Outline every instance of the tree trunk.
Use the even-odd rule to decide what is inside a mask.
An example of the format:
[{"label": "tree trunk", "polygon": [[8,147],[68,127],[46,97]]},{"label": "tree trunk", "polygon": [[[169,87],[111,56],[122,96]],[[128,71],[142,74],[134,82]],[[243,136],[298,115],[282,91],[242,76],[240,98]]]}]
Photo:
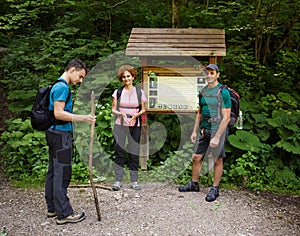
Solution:
[{"label": "tree trunk", "polygon": [[262,37],[261,33],[261,29],[259,25],[258,17],[260,12],[261,4],[261,0],[258,0],[257,4],[256,11],[254,19],[257,25],[256,30],[255,47],[255,60],[258,61],[260,60],[260,52]]},{"label": "tree trunk", "polygon": [[179,13],[180,11],[180,0],[172,0],[172,28],[178,28],[180,25]]}]

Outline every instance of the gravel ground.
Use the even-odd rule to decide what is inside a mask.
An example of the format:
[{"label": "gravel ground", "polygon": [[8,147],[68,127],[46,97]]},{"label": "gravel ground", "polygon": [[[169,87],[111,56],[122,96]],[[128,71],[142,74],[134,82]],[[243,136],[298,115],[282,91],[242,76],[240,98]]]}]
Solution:
[{"label": "gravel ground", "polygon": [[68,193],[73,207],[78,210],[83,209],[87,216],[86,220],[76,224],[56,225],[55,220],[46,218],[46,208],[43,189],[28,189],[14,188],[3,182],[0,185],[0,231],[4,226],[9,236],[17,235],[106,235],[157,235],[161,236],[186,235],[229,235],[233,236],[270,235],[300,235],[300,214],[299,210],[300,196],[281,196],[270,194],[253,193],[245,191],[238,191],[221,189],[219,198],[214,203],[207,203],[204,199],[208,189],[202,186],[199,193],[178,193],[178,186],[173,184],[149,183],[142,184],[142,191],[131,190],[127,184],[120,191],[116,192],[97,187],[97,191],[101,213],[101,221],[98,221],[93,194],[91,188],[77,187],[70,187]]}]

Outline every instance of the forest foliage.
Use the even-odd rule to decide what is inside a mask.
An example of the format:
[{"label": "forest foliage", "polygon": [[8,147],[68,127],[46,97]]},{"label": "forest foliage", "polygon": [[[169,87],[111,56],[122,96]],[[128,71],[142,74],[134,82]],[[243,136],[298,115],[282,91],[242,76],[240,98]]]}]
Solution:
[{"label": "forest foliage", "polygon": [[[221,71],[221,82],[237,90],[242,97],[241,104],[244,116],[244,130],[231,129],[226,150],[228,157],[225,162],[222,184],[233,185],[254,190],[264,190],[299,193],[300,173],[300,95],[299,64],[300,26],[299,22],[300,2],[296,0],[259,0],[253,1],[237,0],[233,1],[211,0],[140,1],[136,0],[105,0],[101,1],[89,0],[55,0],[25,1],[6,0],[0,2],[0,82],[9,101],[9,108],[14,114],[14,118],[7,120],[7,129],[0,137],[2,166],[8,177],[14,180],[44,180],[47,169],[48,156],[44,133],[33,130],[30,125],[29,114],[37,89],[56,80],[63,71],[67,61],[74,58],[80,58],[92,68],[105,60],[110,56],[125,49],[132,27],[151,28],[225,28],[227,54],[219,64]],[[161,123],[167,130],[167,139],[158,152],[151,155],[148,162],[149,169],[155,170],[156,178],[163,180],[170,177],[179,182],[183,182],[190,178],[191,166],[182,164],[182,160],[190,160],[191,145],[189,141],[180,144],[181,131],[190,135],[194,117],[185,117],[187,125],[181,125],[180,117],[168,115],[155,115],[149,114],[148,119],[149,124]],[[103,150],[95,150],[94,161],[100,167],[95,170],[95,176],[106,177],[101,175],[101,166],[107,168],[114,156],[111,123],[111,94],[120,85],[115,79],[103,91],[97,106],[97,122],[96,126],[97,138]],[[84,182],[88,180],[87,166],[80,157],[86,144],[76,146],[73,167],[73,180]],[[171,176],[168,164],[180,172],[178,176]],[[211,181],[211,175],[204,175],[201,181],[205,184]],[[154,145],[160,145],[156,141],[160,137],[150,137]],[[81,138],[87,135],[83,133],[75,142],[85,142]],[[79,88],[73,87],[75,94]]]}]

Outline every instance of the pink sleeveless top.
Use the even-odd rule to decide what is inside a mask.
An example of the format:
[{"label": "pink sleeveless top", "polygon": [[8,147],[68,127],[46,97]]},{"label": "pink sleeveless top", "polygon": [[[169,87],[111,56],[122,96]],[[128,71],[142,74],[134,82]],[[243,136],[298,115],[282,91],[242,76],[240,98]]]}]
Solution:
[{"label": "pink sleeveless top", "polygon": [[[138,105],[139,107],[136,89],[136,87],[132,87],[134,88],[130,91],[129,91],[124,88],[122,91],[120,99],[120,104],[119,111],[126,114],[131,115],[132,115],[139,112]],[[147,102],[147,99],[143,90],[141,90],[142,98],[141,96],[141,101],[142,103]],[[118,116],[114,124],[121,125],[121,116]],[[135,122],[129,123],[123,122],[123,126],[135,126]],[[117,89],[116,89],[113,94],[112,97],[115,99],[117,99]],[[140,126],[140,123],[138,118],[138,122],[137,126]],[[128,118],[129,121],[132,118]]]}]

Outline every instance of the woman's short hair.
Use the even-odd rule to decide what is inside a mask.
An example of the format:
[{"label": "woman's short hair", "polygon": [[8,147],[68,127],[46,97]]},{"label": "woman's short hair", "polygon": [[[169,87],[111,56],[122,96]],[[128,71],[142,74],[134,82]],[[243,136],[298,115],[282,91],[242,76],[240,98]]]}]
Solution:
[{"label": "woman's short hair", "polygon": [[122,81],[122,77],[123,75],[127,70],[132,76],[132,77],[136,78],[137,74],[137,71],[134,69],[135,68],[129,65],[124,65],[120,67],[118,73],[117,78],[118,76],[119,81],[123,82]]}]

